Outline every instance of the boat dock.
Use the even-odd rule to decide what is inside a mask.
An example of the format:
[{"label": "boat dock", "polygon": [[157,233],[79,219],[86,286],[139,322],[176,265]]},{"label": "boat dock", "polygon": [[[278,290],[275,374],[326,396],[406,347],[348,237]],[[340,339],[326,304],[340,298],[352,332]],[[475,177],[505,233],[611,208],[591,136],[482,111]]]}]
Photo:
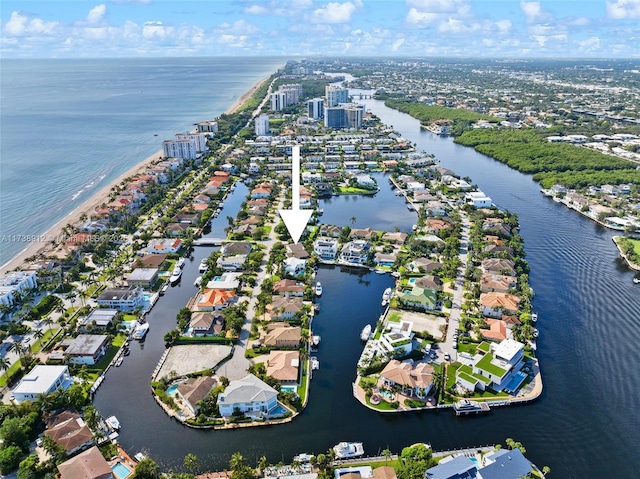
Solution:
[{"label": "boat dock", "polygon": [[221,238],[200,238],[193,241],[193,246],[221,246],[223,242],[223,241],[227,241],[225,239]]},{"label": "boat dock", "polygon": [[453,404],[453,408],[455,412],[456,416],[474,414],[485,413],[490,411],[490,406],[485,402],[472,401],[463,399]]}]

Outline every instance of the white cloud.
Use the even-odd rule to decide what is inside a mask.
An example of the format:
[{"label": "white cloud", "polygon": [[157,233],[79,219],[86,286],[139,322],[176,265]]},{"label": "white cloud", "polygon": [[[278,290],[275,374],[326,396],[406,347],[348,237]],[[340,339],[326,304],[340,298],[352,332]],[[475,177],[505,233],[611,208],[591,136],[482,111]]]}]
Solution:
[{"label": "white cloud", "polygon": [[640,0],[617,0],[615,1],[606,1],[606,7],[607,15],[613,19],[623,19],[621,20],[640,18]]},{"label": "white cloud", "polygon": [[99,24],[104,18],[106,14],[106,6],[103,4],[99,4],[90,10],[86,18],[86,22],[91,25]]},{"label": "white cloud", "polygon": [[396,51],[405,43],[405,39],[404,38],[400,38],[394,42],[391,49],[395,52]]},{"label": "white cloud", "polygon": [[242,11],[246,14],[255,15],[266,15],[270,12],[269,11],[268,9],[261,5],[253,5],[246,7]]},{"label": "white cloud", "polygon": [[541,7],[540,2],[536,1],[528,2],[521,0],[520,5],[521,10],[525,15],[528,21],[534,21],[542,15],[542,11]]},{"label": "white cloud", "polygon": [[592,51],[600,49],[600,38],[595,36],[587,39],[583,41],[578,42],[579,46],[584,50]]},{"label": "white cloud", "polygon": [[234,21],[233,23],[223,23],[217,26],[216,31],[223,33],[235,35],[254,35],[260,32],[260,29],[255,25],[243,19]]},{"label": "white cloud", "polygon": [[346,23],[350,21],[353,14],[357,8],[352,2],[339,3],[337,2],[330,2],[324,6],[313,11],[311,18],[311,22],[322,24],[326,23],[331,24]]},{"label": "white cloud", "polygon": [[172,27],[165,27],[162,21],[150,21],[144,23],[142,31],[142,35],[147,39],[158,38],[164,38],[168,36],[172,31]]},{"label": "white cloud", "polygon": [[440,19],[441,15],[437,13],[419,11],[415,8],[411,8],[408,13],[406,19],[408,23],[415,25],[432,25],[437,23]]},{"label": "white cloud", "polygon": [[499,32],[503,34],[507,33],[511,30],[512,26],[512,22],[508,19],[504,19],[495,22],[495,26],[498,30]]},{"label": "white cloud", "polygon": [[579,17],[569,21],[568,24],[572,26],[580,26],[580,27],[589,25],[591,22],[588,18],[584,17]]},{"label": "white cloud", "polygon": [[5,36],[12,37],[16,37],[28,35],[51,35],[55,34],[55,30],[59,26],[59,22],[47,22],[39,18],[30,18],[26,15],[24,15],[17,11],[13,11],[9,20],[4,26],[2,31]]},{"label": "white cloud", "polygon": [[455,13],[460,6],[460,0],[407,0],[407,5],[414,8],[419,11],[423,11],[435,13]]}]

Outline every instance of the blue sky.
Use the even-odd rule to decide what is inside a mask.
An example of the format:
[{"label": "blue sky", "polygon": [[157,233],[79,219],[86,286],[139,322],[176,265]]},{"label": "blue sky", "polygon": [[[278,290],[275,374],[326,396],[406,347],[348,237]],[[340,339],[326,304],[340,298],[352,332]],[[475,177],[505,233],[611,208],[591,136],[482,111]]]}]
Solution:
[{"label": "blue sky", "polygon": [[0,55],[4,58],[180,56],[299,55],[342,55],[507,57],[551,57],[640,58],[640,0],[555,0],[551,1],[501,0],[351,0],[347,1],[299,0],[204,0],[195,1],[149,0],[58,1],[4,0],[0,6]]}]

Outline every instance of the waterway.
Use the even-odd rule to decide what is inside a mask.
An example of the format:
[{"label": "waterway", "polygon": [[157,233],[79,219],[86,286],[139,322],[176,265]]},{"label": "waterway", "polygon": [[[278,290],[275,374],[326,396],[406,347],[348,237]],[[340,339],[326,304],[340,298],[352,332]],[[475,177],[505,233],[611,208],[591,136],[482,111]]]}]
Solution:
[{"label": "waterway", "polygon": [[[201,431],[189,429],[168,418],[153,400],[148,385],[151,373],[164,348],[162,336],[175,325],[175,314],[195,291],[192,285],[206,248],[197,248],[193,261],[185,265],[181,286],[170,288],[148,317],[152,327],[145,342],[134,348],[122,367],[110,370],[96,397],[96,406],[105,415],[116,414],[123,425],[120,440],[131,454],[144,449],[165,468],[179,469],[187,452],[196,454],[203,468],[224,469],[232,453],[239,451],[253,463],[263,454],[272,462],[288,461],[298,452],[319,453],[340,441],[363,441],[367,455],[388,448],[395,452],[414,442],[430,442],[436,450],[504,442],[510,436],[526,445],[528,457],[540,466],[550,465],[554,477],[573,478],[631,477],[640,458],[640,416],[636,412],[640,353],[632,338],[639,337],[640,291],[618,256],[611,240],[613,233],[539,194],[539,186],[528,177],[450,140],[420,130],[417,121],[374,100],[365,100],[366,106],[423,150],[436,155],[442,165],[470,178],[501,207],[518,213],[531,271],[530,281],[536,293],[534,307],[540,316],[538,350],[545,387],[542,397],[530,405],[494,409],[487,417],[456,418],[450,411],[382,415],[362,407],[352,396],[351,387],[360,350],[359,332],[366,323],[374,324],[380,313],[381,292],[392,283],[392,277],[362,271],[321,268],[317,274],[325,289],[313,328],[323,339],[318,353],[320,368],[312,380],[308,408],[288,425],[229,431]],[[324,223],[348,224],[354,215],[357,227],[404,229],[415,221],[415,214],[408,211],[402,199],[383,191],[390,186],[378,176],[381,192],[366,201],[338,197],[322,203]],[[214,227],[225,228],[226,216],[238,213],[229,206],[214,222]],[[397,201],[396,218],[389,221],[380,214],[393,201]]]}]

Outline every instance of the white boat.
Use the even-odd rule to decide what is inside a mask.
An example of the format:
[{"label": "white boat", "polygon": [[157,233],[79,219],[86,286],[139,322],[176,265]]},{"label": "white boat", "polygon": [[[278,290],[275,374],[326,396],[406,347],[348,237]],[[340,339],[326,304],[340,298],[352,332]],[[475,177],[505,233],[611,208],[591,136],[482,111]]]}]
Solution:
[{"label": "white boat", "polygon": [[323,291],[322,286],[320,282],[318,282],[316,283],[315,292],[316,296],[321,296]]},{"label": "white boat", "polygon": [[106,424],[113,430],[119,430],[121,426],[116,416],[109,416],[105,421]]},{"label": "white boat", "polygon": [[201,286],[202,282],[202,276],[198,276],[194,282],[194,286],[199,287]]},{"label": "white boat", "polygon": [[396,271],[395,271],[391,273],[391,276],[395,278],[399,278],[400,277],[400,273]]},{"label": "white boat", "polygon": [[314,335],[312,338],[312,346],[316,348],[318,347],[321,340],[321,337],[318,335]]},{"label": "white boat", "polygon": [[134,340],[142,340],[146,335],[149,329],[149,324],[147,323],[143,323],[145,324],[140,324],[137,326],[135,331],[132,336]]},{"label": "white boat", "polygon": [[186,262],[186,259],[184,258],[180,258],[177,264],[177,267],[181,269],[183,268]]},{"label": "white boat", "polygon": [[310,357],[310,358],[312,369],[313,370],[318,370],[319,368],[319,362],[317,358],[317,357],[314,356]]},{"label": "white boat", "polygon": [[531,313],[531,318],[532,322],[537,322],[538,318],[538,314],[536,313]]},{"label": "white boat", "polygon": [[139,462],[147,458],[147,457],[144,453],[140,452],[134,455],[134,459],[138,462]]},{"label": "white boat", "polygon": [[370,337],[372,329],[372,326],[369,324],[367,324],[363,329],[361,333],[360,337],[362,341],[367,341]]},{"label": "white boat", "polygon": [[205,273],[208,269],[207,258],[206,258],[201,261],[198,269],[200,273]]},{"label": "white boat", "polygon": [[115,361],[115,366],[118,367],[120,367],[122,364],[124,359],[123,356],[120,356],[116,362]]},{"label": "white boat", "polygon": [[180,279],[181,277],[182,271],[180,268],[176,267],[173,271],[171,277],[170,275],[169,281],[172,285],[177,283]]},{"label": "white boat", "polygon": [[383,302],[388,302],[390,299],[393,291],[392,288],[388,288],[384,290],[382,297]]},{"label": "white boat", "polygon": [[640,284],[640,278],[636,277],[634,277],[633,280],[632,280],[634,284]]},{"label": "white boat", "polygon": [[364,454],[363,443],[357,442],[341,442],[333,447],[336,457],[336,459],[340,459],[351,458],[361,456]]},{"label": "white boat", "polygon": [[304,453],[302,453],[293,457],[293,460],[298,462],[302,464],[309,463],[313,457],[316,457],[312,454]]}]

